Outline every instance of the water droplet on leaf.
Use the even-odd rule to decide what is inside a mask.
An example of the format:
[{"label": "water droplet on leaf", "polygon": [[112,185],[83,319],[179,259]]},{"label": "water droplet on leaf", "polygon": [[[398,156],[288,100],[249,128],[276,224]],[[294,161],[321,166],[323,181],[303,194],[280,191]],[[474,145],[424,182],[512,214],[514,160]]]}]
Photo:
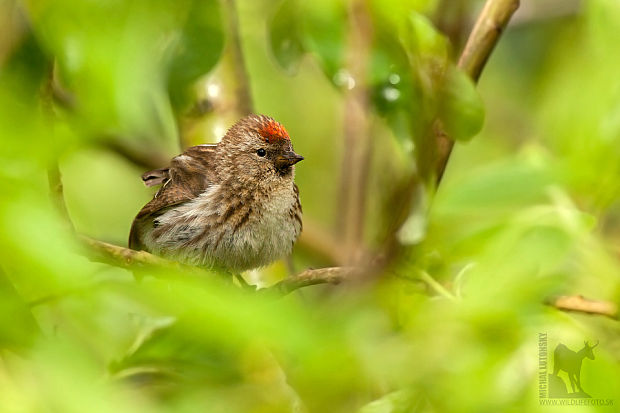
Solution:
[{"label": "water droplet on leaf", "polygon": [[393,102],[397,100],[400,96],[401,92],[397,89],[392,87],[387,87],[382,90],[382,94],[385,99],[389,102]]},{"label": "water droplet on leaf", "polygon": [[219,96],[220,92],[221,89],[219,85],[214,83],[208,83],[206,87],[206,91],[207,95],[210,99],[215,99]]},{"label": "water droplet on leaf", "polygon": [[343,87],[349,90],[353,89],[355,86],[355,81],[349,72],[345,69],[341,69],[336,72],[333,78],[333,82],[338,86]]}]

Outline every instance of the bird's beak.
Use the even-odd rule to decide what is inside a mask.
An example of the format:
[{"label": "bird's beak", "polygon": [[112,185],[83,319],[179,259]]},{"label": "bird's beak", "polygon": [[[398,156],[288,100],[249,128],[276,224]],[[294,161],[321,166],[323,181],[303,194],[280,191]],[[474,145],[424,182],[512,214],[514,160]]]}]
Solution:
[{"label": "bird's beak", "polygon": [[281,170],[291,166],[304,159],[304,157],[298,154],[293,151],[287,151],[275,157],[274,161],[276,168],[281,169]]}]

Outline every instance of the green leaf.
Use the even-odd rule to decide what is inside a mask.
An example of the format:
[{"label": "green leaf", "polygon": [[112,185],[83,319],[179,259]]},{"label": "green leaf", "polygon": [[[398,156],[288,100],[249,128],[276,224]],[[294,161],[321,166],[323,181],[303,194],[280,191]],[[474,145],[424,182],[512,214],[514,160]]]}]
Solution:
[{"label": "green leaf", "polygon": [[178,40],[173,49],[173,55],[170,65],[168,80],[168,88],[173,104],[180,107],[186,99],[189,86],[201,76],[209,72],[215,65],[219,59],[224,45],[220,3],[214,0],[205,1],[200,0],[192,2],[189,8],[187,19],[183,27]]},{"label": "green leaf", "polygon": [[404,33],[403,38],[408,50],[414,54],[418,58],[426,58],[430,57],[444,59],[447,57],[448,43],[445,37],[436,29],[428,18],[419,13],[410,12],[408,22],[409,24]]},{"label": "green leaf", "polygon": [[311,2],[301,2],[297,0],[284,0],[273,16],[269,24],[269,42],[274,56],[279,65],[289,74],[295,73],[301,57],[305,51],[313,54],[318,60],[327,77],[339,87],[346,83],[344,67],[345,63],[345,56],[347,15],[344,2],[336,2],[329,0],[318,0]]},{"label": "green leaf", "polygon": [[388,394],[367,404],[357,411],[360,413],[401,413],[422,411],[425,406],[419,399],[419,397],[409,390],[400,390]]},{"label": "green leaf", "polygon": [[481,130],[484,120],[484,109],[482,101],[476,89],[472,80],[463,72],[459,70],[454,66],[450,66],[446,72],[440,91],[440,118],[445,130],[452,139],[459,141],[466,141],[470,139]]},{"label": "green leaf", "polygon": [[303,26],[304,30],[304,44],[306,44],[307,49],[318,57],[322,67],[328,77],[338,85],[343,77],[341,72],[345,66],[345,55],[347,20],[347,12],[345,6],[345,2],[341,2],[329,0],[316,0],[316,1],[304,3],[302,12],[305,17]]},{"label": "green leaf", "polygon": [[281,67],[289,74],[295,74],[297,70],[300,59],[304,52],[303,42],[300,24],[301,25],[299,3],[297,0],[285,0],[280,6],[272,18],[269,24],[269,38],[271,49],[276,60]]},{"label": "green leaf", "polygon": [[199,76],[208,72],[216,62],[223,46],[219,1],[180,0],[174,3],[139,0],[132,2],[115,1],[101,2],[75,2],[71,0],[59,0],[55,2],[30,2],[28,16],[38,41],[46,53],[55,58],[63,85],[75,98],[76,110],[81,116],[82,125],[93,135],[115,134],[131,136],[165,136],[175,130],[170,121],[172,117],[166,93],[171,90],[174,103],[181,101],[186,86]]},{"label": "green leaf", "polygon": [[[428,70],[429,52],[423,56],[420,51],[428,48],[419,46],[418,37],[426,38],[432,35],[417,35],[417,26],[410,23],[409,13],[419,16],[413,11],[419,6],[411,2],[382,5],[375,1],[371,5],[371,14],[373,30],[372,51],[370,58],[370,68],[369,79],[372,102],[377,112],[384,116],[390,127],[401,142],[411,142],[414,136],[424,136],[424,119],[431,118],[432,106],[425,102],[432,93],[432,87],[426,86],[433,83],[425,80]],[[432,25],[422,16],[418,18],[424,22],[419,24],[420,30],[433,32]],[[437,33],[436,40],[440,43],[441,36]],[[389,13],[393,9],[399,13]],[[445,47],[440,55],[445,55]]]},{"label": "green leaf", "polygon": [[407,17],[411,12],[424,13],[433,13],[433,11],[436,6],[434,0],[369,0],[372,15],[381,19],[393,28],[399,28],[404,24]]},{"label": "green leaf", "polygon": [[409,119],[412,113],[417,113],[415,105],[419,98],[409,62],[405,51],[395,35],[383,26],[378,26],[373,41],[373,52],[370,58],[369,84],[371,101],[375,110],[385,118],[397,137],[403,141],[411,139],[411,132],[409,128]]},{"label": "green leaf", "polygon": [[22,299],[9,279],[0,268],[0,348],[6,348],[14,350],[23,350],[32,344],[36,335],[40,332],[38,325],[26,303]]}]

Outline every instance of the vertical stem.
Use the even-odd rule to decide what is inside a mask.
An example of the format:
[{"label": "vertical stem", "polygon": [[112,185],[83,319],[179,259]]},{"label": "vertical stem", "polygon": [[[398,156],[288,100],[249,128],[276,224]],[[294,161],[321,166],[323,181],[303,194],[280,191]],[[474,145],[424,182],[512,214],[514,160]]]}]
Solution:
[{"label": "vertical stem", "polygon": [[[60,169],[56,158],[50,165],[48,169],[48,183],[50,191],[50,197],[54,205],[69,229],[74,230],[73,224],[67,209],[64,196],[64,189]],[[56,61],[52,60],[48,72],[48,76],[40,91],[40,101],[42,110],[49,124],[49,129],[53,138],[54,134],[54,123],[55,119],[54,104],[54,91],[56,88]]]},{"label": "vertical stem", "polygon": [[344,136],[345,140],[342,165],[338,227],[344,243],[346,254],[346,261],[350,263],[356,259],[363,241],[368,179],[371,157],[371,140],[369,122],[369,92],[366,84],[371,37],[371,25],[365,0],[352,0],[349,13],[349,48],[348,67],[349,73],[355,83],[352,89],[348,93],[345,104]]},{"label": "vertical stem", "polygon": [[[479,78],[482,71],[490,55],[502,32],[519,5],[519,0],[487,0],[466,43],[457,65],[476,82]],[[396,237],[396,232],[406,222],[414,193],[419,186],[418,177],[413,176],[405,186],[400,196],[401,202],[395,203],[394,216],[394,221],[385,250],[386,257],[391,258],[397,256],[400,245]],[[440,121],[436,120],[433,124],[430,139],[435,139],[436,147],[436,161],[435,166],[436,175],[435,188],[439,185],[445,171],[454,143],[445,132]]]},{"label": "vertical stem", "polygon": [[[484,67],[508,22],[519,6],[519,0],[487,0],[481,12],[469,37],[458,62],[458,67],[471,77],[473,81],[477,82]],[[454,143],[442,130],[438,129],[436,135],[438,149],[437,174],[436,185],[439,185],[445,171]]]},{"label": "vertical stem", "polygon": [[64,195],[64,189],[60,170],[57,162],[56,162],[48,168],[48,183],[50,191],[50,197],[61,217],[68,228],[73,231],[74,229],[69,213],[66,206]]},{"label": "vertical stem", "polygon": [[484,67],[508,22],[513,14],[519,8],[519,0],[488,0],[485,5],[469,37],[464,49],[458,62],[458,66],[468,74],[476,82],[477,82]]},{"label": "vertical stem", "polygon": [[436,9],[436,13],[433,19],[435,25],[449,40],[456,52],[461,49],[466,38],[469,20],[468,0],[440,0]]},{"label": "vertical stem", "polygon": [[227,25],[228,42],[226,52],[230,54],[232,61],[232,68],[236,83],[235,88],[235,95],[237,108],[241,115],[246,115],[253,112],[253,105],[250,86],[250,82],[246,67],[240,38],[238,16],[236,4],[236,0],[224,0],[223,2]]}]

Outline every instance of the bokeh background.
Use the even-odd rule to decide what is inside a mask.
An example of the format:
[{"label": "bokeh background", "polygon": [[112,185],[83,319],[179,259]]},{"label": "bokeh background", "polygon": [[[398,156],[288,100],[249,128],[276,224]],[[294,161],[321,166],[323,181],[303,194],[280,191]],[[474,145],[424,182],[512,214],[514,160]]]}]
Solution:
[{"label": "bokeh background", "polygon": [[[615,0],[524,0],[484,70],[477,89],[454,65],[483,2],[460,0],[318,1],[216,0],[148,1],[96,0],[2,1],[0,12],[0,412],[392,412],[553,411],[563,409],[538,405],[538,333],[548,333],[551,346],[561,341],[574,351],[597,340],[596,359],[583,361],[582,384],[593,398],[615,399],[615,406],[579,406],[580,411],[612,411],[620,401],[620,328],[616,319],[560,311],[544,303],[556,295],[579,295],[615,303],[620,302],[620,52],[620,3]],[[162,166],[184,146],[215,141],[248,109],[274,117],[288,128],[296,151],[306,156],[295,171],[304,209],[304,233],[291,258],[243,275],[249,282],[265,287],[306,268],[355,263],[372,269],[363,281],[305,288],[279,300],[249,292],[230,284],[152,269],[137,283],[129,270],[91,261],[49,194],[60,171],[69,218],[77,233],[125,247],[131,220],[154,193],[141,184],[141,173]],[[457,143],[440,187],[435,192],[430,125],[439,117]]]}]

